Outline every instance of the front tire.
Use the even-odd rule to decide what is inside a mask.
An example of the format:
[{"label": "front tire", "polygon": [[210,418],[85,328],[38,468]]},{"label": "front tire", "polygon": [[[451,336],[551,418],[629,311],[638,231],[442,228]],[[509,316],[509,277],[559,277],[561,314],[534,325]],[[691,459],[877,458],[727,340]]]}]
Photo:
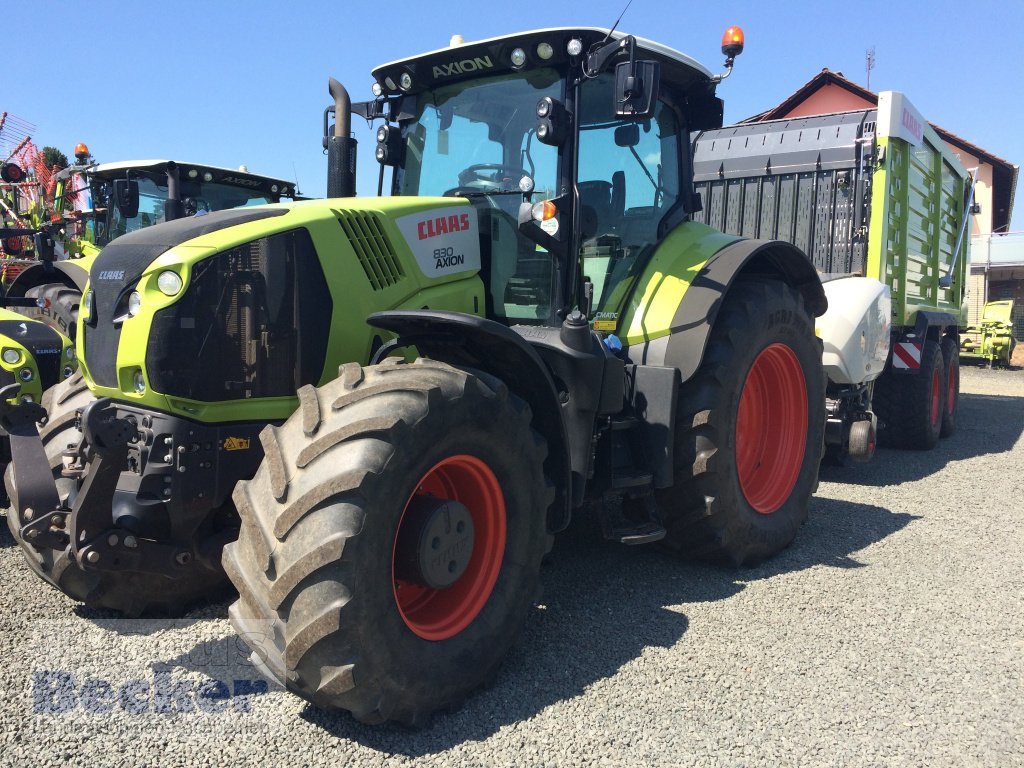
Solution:
[{"label": "front tire", "polygon": [[[225,549],[224,565],[240,596],[229,612],[233,626],[254,651],[253,660],[268,675],[297,694],[323,707],[347,709],[363,722],[397,721],[417,726],[438,708],[453,706],[492,675],[524,621],[537,591],[541,560],[550,542],[544,521],[555,491],[542,472],[547,444],[531,427],[531,410],[491,376],[421,359],[412,364],[390,362],[366,368],[345,364],[338,379],[319,389],[303,387],[300,410],[279,428],[268,427],[261,435],[267,457],[253,480],[239,483],[234,497],[243,521],[240,539]],[[446,518],[421,516],[423,506],[449,505],[447,523],[466,523],[473,533],[443,541],[441,566],[452,566],[452,584],[428,561],[435,537],[430,525]]]},{"label": "front tire", "polygon": [[808,513],[809,499],[815,489],[823,447],[825,379],[812,319],[798,291],[780,282],[740,281],[730,288],[713,327],[700,369],[680,388],[676,429],[674,486],[658,493],[658,501],[668,533],[664,545],[680,554],[744,565],[764,560],[790,544]]},{"label": "front tire", "polygon": [[62,283],[50,283],[30,288],[25,293],[26,297],[44,301],[44,307],[26,307],[18,308],[19,312],[31,318],[39,320],[67,336],[71,341],[75,341],[81,293],[77,288],[72,288]]}]

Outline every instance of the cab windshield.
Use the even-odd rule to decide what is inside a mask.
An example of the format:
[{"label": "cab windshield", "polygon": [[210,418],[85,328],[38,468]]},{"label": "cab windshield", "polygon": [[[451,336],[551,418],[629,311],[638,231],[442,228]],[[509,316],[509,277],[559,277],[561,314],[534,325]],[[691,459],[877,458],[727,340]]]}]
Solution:
[{"label": "cab windshield", "polygon": [[[133,174],[139,185],[139,215],[128,218],[124,217],[113,203],[111,182],[106,180],[95,181],[94,199],[106,201],[107,218],[97,222],[96,245],[103,245],[124,234],[164,221],[164,211],[168,196],[166,174]],[[186,216],[202,215],[212,212],[237,207],[277,202],[277,198],[263,192],[219,183],[183,179],[178,187]]]},{"label": "cab windshield", "polygon": [[537,101],[543,96],[562,97],[562,81],[556,70],[546,68],[453,84],[420,94],[417,99],[415,119],[404,127],[406,150],[404,167],[396,177],[396,194],[417,196],[446,195],[471,196],[475,194],[520,193],[520,182],[524,175],[532,179],[535,191],[542,198],[554,196],[557,177],[557,148],[539,142],[535,137]]}]

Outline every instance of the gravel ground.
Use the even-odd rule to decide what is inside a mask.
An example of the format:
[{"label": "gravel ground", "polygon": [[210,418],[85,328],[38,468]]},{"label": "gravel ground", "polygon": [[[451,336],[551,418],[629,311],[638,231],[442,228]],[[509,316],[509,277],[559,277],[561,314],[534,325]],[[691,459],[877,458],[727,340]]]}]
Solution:
[{"label": "gravel ground", "polygon": [[226,623],[226,600],[195,611],[187,621],[130,622],[76,606],[29,574],[5,528],[0,536],[0,764],[42,766],[71,764],[188,766],[268,763],[278,765],[673,765],[1024,766],[1024,537],[1020,519],[1024,494],[1024,371],[964,370],[960,432],[931,453],[881,451],[871,465],[825,470],[809,521],[792,547],[762,567],[738,571],[677,562],[654,551],[604,543],[582,519],[560,540],[544,573],[545,603],[537,607],[494,685],[421,731],[359,725],[346,715],[321,712],[280,691],[264,692]]}]

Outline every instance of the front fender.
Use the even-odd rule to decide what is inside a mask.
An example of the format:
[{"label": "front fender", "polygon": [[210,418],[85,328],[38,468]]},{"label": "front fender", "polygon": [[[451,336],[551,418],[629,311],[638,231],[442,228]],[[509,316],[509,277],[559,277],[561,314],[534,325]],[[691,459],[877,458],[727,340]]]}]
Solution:
[{"label": "front fender", "polygon": [[34,264],[21,272],[8,288],[7,295],[13,297],[24,297],[29,289],[41,285],[60,283],[83,292],[88,279],[89,269],[93,259],[76,259],[53,262],[49,269],[45,263]]},{"label": "front fender", "polygon": [[368,318],[368,324],[397,334],[402,344],[414,345],[422,355],[451,364],[478,369],[499,378],[519,397],[526,401],[532,410],[534,427],[546,440],[549,447],[544,469],[556,486],[555,500],[548,512],[548,530],[553,533],[563,530],[569,523],[571,504],[571,475],[567,436],[560,411],[556,386],[546,366],[535,349],[516,332],[496,322],[468,314],[436,310],[395,310],[375,313]]}]

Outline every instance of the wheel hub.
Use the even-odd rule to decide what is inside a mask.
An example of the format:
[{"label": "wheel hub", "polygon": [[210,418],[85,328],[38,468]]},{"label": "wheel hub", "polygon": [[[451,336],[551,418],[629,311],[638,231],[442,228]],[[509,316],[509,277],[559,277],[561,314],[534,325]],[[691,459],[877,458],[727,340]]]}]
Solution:
[{"label": "wheel hub", "polygon": [[470,562],[474,547],[474,528],[471,513],[465,505],[457,501],[418,495],[411,500],[396,544],[395,561],[396,575],[401,579],[434,589],[443,589],[451,586],[464,574]]}]

